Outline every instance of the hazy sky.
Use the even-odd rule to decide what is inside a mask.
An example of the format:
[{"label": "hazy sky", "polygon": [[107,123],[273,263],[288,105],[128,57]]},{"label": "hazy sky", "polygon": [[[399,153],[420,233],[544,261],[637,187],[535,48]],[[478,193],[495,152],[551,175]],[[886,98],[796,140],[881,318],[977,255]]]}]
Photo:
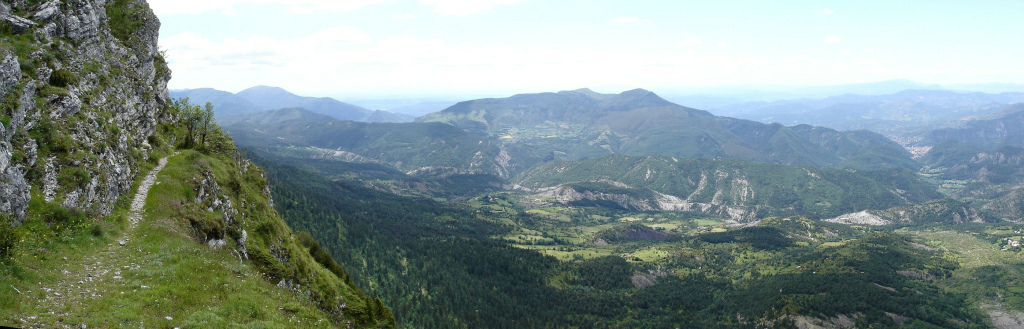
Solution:
[{"label": "hazy sky", "polygon": [[928,83],[1024,83],[1024,1],[1004,0],[851,1],[515,0],[148,0],[162,22],[161,47],[167,51],[173,74],[172,89],[210,87],[235,92],[254,85],[277,85],[300,94],[346,96],[400,94],[551,91],[589,87],[599,91],[616,92],[627,89],[762,84],[822,85],[904,79]]}]

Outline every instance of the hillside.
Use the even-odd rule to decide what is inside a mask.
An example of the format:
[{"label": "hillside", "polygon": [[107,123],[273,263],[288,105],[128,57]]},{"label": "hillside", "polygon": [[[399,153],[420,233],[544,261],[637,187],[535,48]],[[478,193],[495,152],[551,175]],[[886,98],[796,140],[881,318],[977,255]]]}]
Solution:
[{"label": "hillside", "polygon": [[408,114],[395,113],[383,110],[377,110],[370,113],[359,121],[374,123],[389,123],[387,122],[395,123],[412,122],[416,118]]},{"label": "hillside", "polygon": [[[920,180],[913,172],[897,169],[873,171],[835,170],[806,167],[797,167],[721,159],[680,158],[661,156],[636,157],[616,155],[576,162],[551,162],[540,165],[516,177],[514,181],[522,188],[537,194],[540,198],[551,197],[562,202],[578,202],[582,200],[597,200],[612,201],[617,198],[633,205],[621,207],[636,210],[680,210],[708,212],[742,222],[770,216],[806,216],[814,218],[828,218],[845,213],[869,209],[881,209],[923,202],[940,197],[932,186]],[[584,187],[578,183],[604,183]],[[569,193],[563,187],[568,187],[576,193]]]},{"label": "hillside", "polygon": [[17,1],[0,3],[0,58],[0,97],[3,101],[0,134],[0,325],[35,327],[81,326],[252,327],[392,327],[396,324],[387,307],[355,286],[344,271],[307,235],[295,234],[274,210],[264,172],[241,157],[233,143],[196,105],[169,99],[167,84],[171,73],[156,45],[159,22],[144,0],[60,2]]},{"label": "hillside", "polygon": [[955,224],[972,223],[989,223],[998,221],[975,208],[963,202],[951,199],[941,199],[923,203],[880,210],[866,210],[855,213],[846,214],[830,219],[824,219],[828,222],[856,225],[885,225],[896,224],[907,225],[927,223]]},{"label": "hillside", "polygon": [[384,163],[408,172],[418,171],[425,174],[456,173],[490,174],[507,178],[531,165],[537,160],[510,155],[509,149],[500,143],[469,133],[449,125],[438,123],[367,123],[329,119],[301,109],[284,109],[273,111],[262,112],[242,118],[232,118],[229,125],[225,126],[239,145],[257,148],[313,147],[316,153],[343,155],[351,161]]},{"label": "hillside", "polygon": [[[829,130],[831,134],[819,133],[814,136],[803,136],[782,125],[768,125],[757,122],[716,116],[704,111],[683,107],[664,100],[652,92],[640,89],[628,91],[615,95],[596,93],[587,89],[554,93],[526,94],[500,99],[485,99],[462,102],[442,111],[417,118],[417,122],[443,122],[479,134],[496,138],[507,144],[523,144],[533,149],[534,155],[544,157],[550,155],[562,160],[577,160],[612,154],[641,155],[659,155],[713,158],[722,157],[782,164],[824,167],[876,168],[893,167],[915,168],[908,152],[889,152],[900,147],[879,134],[858,131],[859,139],[871,139],[872,143],[844,143],[850,133]],[[855,149],[840,151],[827,146],[831,144],[844,144]],[[885,154],[885,157],[873,157],[869,154]]]},{"label": "hillside", "polygon": [[1024,147],[1024,131],[1018,128],[1024,123],[1024,103],[1003,107],[999,112],[989,116],[963,122],[956,127],[944,128],[932,130],[922,135],[920,145],[934,145],[949,140],[953,140],[984,149],[991,149],[1003,145]]}]

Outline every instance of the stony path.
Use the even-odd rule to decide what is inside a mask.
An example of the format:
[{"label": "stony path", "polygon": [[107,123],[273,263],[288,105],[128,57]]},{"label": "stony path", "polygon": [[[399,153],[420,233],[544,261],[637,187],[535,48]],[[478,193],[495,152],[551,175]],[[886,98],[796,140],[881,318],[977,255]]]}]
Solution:
[{"label": "stony path", "polygon": [[131,228],[133,228],[137,222],[141,220],[141,215],[149,190],[156,182],[157,175],[167,164],[168,157],[160,159],[157,166],[151,170],[151,172],[143,179],[133,200],[131,206],[131,213],[129,217],[131,224]]},{"label": "stony path", "polygon": [[163,157],[141,182],[132,202],[129,215],[129,223],[120,239],[115,243],[108,244],[103,250],[76,260],[64,258],[65,263],[59,271],[63,278],[59,279],[53,287],[40,286],[36,292],[25,291],[30,297],[25,300],[32,301],[36,314],[26,314],[20,319],[25,328],[49,328],[54,326],[76,328],[86,327],[84,323],[65,323],[65,319],[70,317],[86,303],[102,298],[104,294],[123,294],[127,291],[150,288],[144,285],[130,284],[124,279],[128,272],[140,270],[140,250],[128,244],[133,237],[136,225],[142,218],[142,213],[149,190],[155,185],[157,176],[167,163],[168,157]]}]

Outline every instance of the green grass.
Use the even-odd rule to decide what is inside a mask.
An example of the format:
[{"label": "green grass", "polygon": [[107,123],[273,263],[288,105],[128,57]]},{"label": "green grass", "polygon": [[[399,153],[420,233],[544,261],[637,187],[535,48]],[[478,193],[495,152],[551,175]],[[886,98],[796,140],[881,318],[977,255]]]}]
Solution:
[{"label": "green grass", "polygon": [[555,246],[518,245],[513,245],[524,249],[535,250],[547,256],[551,256],[563,261],[570,261],[584,259],[590,259],[605,256],[614,255],[614,250],[606,248],[599,248],[595,247],[591,248],[569,248],[572,250],[559,250],[563,247]]},{"label": "green grass", "polygon": [[650,247],[635,251],[629,254],[625,255],[625,259],[634,261],[638,259],[644,262],[652,262],[662,260],[670,256],[672,254],[669,252],[661,249],[657,247]]},{"label": "green grass", "polygon": [[718,221],[702,219],[696,219],[694,220],[693,220],[696,225],[701,226],[714,226],[721,225],[722,223]]},{"label": "green grass", "polygon": [[190,163],[182,156],[173,157],[148,196],[143,220],[126,235],[128,242],[123,248],[117,242],[129,228],[124,220],[124,208],[100,223],[103,234],[97,237],[89,230],[72,231],[58,236],[45,234],[46,224],[36,218],[18,228],[26,232],[21,251],[12,262],[3,265],[0,277],[0,320],[3,324],[22,325],[22,319],[45,327],[86,324],[90,327],[142,326],[149,327],[247,327],[252,328],[331,327],[330,316],[317,308],[309,299],[276,287],[263,278],[263,274],[247,262],[241,262],[231,248],[213,250],[192,240],[192,229],[170,211],[167,202],[186,192],[186,178],[191,178]]}]

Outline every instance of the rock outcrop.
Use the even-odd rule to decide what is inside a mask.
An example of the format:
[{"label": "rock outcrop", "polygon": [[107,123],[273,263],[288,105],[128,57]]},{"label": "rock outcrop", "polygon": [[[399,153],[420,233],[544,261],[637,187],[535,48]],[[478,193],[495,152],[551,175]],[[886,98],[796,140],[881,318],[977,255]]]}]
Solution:
[{"label": "rock outcrop", "polygon": [[707,203],[695,202],[647,189],[636,189],[617,182],[610,182],[622,187],[621,193],[593,191],[584,189],[578,189],[568,185],[560,185],[555,187],[535,189],[530,189],[519,186],[512,186],[512,188],[534,192],[530,197],[538,201],[549,200],[564,204],[598,204],[633,211],[693,211],[706,213],[727,218],[739,223],[752,222],[758,219],[756,206],[749,207],[728,205],[719,203]]},{"label": "rock outcrop", "polygon": [[870,225],[879,226],[893,224],[934,223],[960,224],[965,223],[979,223],[994,222],[998,220],[989,217],[977,209],[962,202],[950,199],[940,199],[924,203],[881,210],[867,210],[855,213],[846,214],[833,218],[823,220],[829,222],[854,225]]},{"label": "rock outcrop", "polygon": [[[17,0],[0,5],[0,19],[7,28],[0,33],[4,46],[0,48],[0,97],[3,101],[0,134],[0,212],[12,214],[16,225],[24,218],[33,187],[42,190],[47,200],[102,215],[109,214],[118,198],[129,193],[140,163],[150,160],[151,143],[162,142],[152,138],[159,123],[174,121],[165,110],[169,99],[167,87],[170,73],[157,47],[159,22],[143,0],[53,0],[45,2]],[[131,32],[116,31],[132,26]]]}]

